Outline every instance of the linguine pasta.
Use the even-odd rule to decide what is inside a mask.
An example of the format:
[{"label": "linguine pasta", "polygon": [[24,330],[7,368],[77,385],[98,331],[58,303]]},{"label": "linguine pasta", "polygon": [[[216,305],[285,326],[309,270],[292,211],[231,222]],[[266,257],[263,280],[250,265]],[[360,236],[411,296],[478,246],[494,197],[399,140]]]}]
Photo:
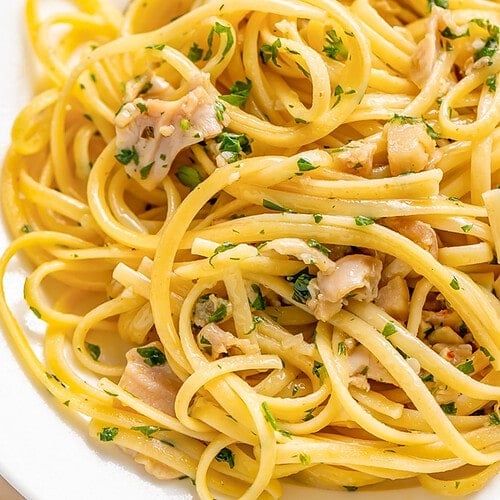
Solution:
[{"label": "linguine pasta", "polygon": [[500,248],[500,4],[492,0],[293,0],[131,1],[123,14],[108,0],[70,0],[50,13],[39,0],[26,0],[26,23],[42,73],[35,97],[17,116],[2,174],[2,211],[14,239],[0,260],[0,272],[4,277],[12,258],[21,253],[31,262],[23,293],[30,311],[46,324],[43,357],[37,356],[22,325],[9,308],[3,279],[0,316],[23,364],[61,404],[89,419],[89,436],[123,449],[150,474],[162,480],[190,477],[199,497],[280,498],[283,478],[326,489],[390,488],[409,478],[435,494],[463,495],[479,490],[497,474],[500,462],[500,278],[498,255]]}]

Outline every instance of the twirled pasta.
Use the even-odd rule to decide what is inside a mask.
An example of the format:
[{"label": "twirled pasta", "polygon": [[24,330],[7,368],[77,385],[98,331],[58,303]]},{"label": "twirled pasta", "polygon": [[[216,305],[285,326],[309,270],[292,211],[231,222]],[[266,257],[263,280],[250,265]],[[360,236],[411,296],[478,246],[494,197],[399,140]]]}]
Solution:
[{"label": "twirled pasta", "polygon": [[68,0],[68,11],[47,15],[37,0],[27,0],[27,21],[31,42],[46,74],[43,87],[16,119],[2,177],[3,212],[14,238],[0,261],[2,277],[15,254],[25,253],[33,265],[24,287],[26,303],[46,324],[44,359],[39,359],[6,301],[3,281],[0,314],[26,368],[64,405],[91,418],[90,436],[125,447],[147,471],[162,479],[190,476],[201,498],[213,498],[213,491],[240,498],[279,498],[280,479],[290,477],[317,487],[351,489],[414,477],[434,493],[463,495],[479,489],[497,473],[500,461],[500,294],[499,136],[500,5],[490,0],[377,1],[293,0],[132,1],[123,14],[106,0]]}]

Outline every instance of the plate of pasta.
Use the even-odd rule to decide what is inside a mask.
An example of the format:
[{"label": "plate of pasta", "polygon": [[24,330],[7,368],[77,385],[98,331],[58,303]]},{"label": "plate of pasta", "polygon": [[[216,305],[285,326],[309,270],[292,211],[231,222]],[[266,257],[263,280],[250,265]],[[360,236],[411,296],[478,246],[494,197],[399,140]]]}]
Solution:
[{"label": "plate of pasta", "polygon": [[500,3],[490,0],[189,0],[185,1],[29,0],[4,7],[12,22],[2,34],[0,58],[11,76],[1,79],[2,220],[0,271],[0,370],[3,426],[0,432],[0,472],[28,499],[99,498],[225,498],[266,499],[360,495],[364,498],[467,496],[490,498],[500,491],[500,263]]}]

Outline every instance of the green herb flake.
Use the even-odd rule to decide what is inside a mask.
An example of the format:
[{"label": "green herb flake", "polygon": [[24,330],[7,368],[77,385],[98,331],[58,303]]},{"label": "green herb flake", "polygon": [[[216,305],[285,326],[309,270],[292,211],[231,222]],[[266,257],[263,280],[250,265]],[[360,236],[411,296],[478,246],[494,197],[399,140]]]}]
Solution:
[{"label": "green herb flake", "polygon": [[324,376],[325,370],[324,364],[318,361],[314,360],[314,362],[312,372],[315,376],[321,380],[322,380]]},{"label": "green herb flake", "polygon": [[266,304],[260,288],[257,284],[252,284],[251,287],[252,289],[256,295],[256,297],[251,304],[252,308],[256,310],[265,310]]},{"label": "green herb flake", "polygon": [[146,82],[143,86],[139,93],[141,95],[147,93],[153,86],[152,82]]},{"label": "green herb flake", "polygon": [[179,123],[180,127],[183,131],[187,131],[190,129],[191,125],[190,121],[188,119],[184,118],[182,118]]},{"label": "green herb flake", "polygon": [[456,368],[465,374],[470,374],[474,372],[475,370],[473,362],[473,360],[466,360],[465,362],[460,364],[456,366]]},{"label": "green herb flake", "polygon": [[155,346],[149,346],[145,347],[141,347],[137,348],[138,354],[144,359],[144,363],[151,367],[164,365],[166,362],[166,358],[164,353]]},{"label": "green herb flake", "polygon": [[345,343],[345,342],[342,341],[337,344],[337,353],[339,356],[343,356],[347,355],[347,347]]},{"label": "green herb flake", "polygon": [[488,88],[489,92],[493,93],[496,92],[497,86],[497,75],[495,74],[491,74],[493,75],[490,75],[486,78],[485,83]]},{"label": "green herb flake", "polygon": [[232,451],[229,448],[225,447],[219,451],[215,457],[215,460],[219,462],[224,462],[228,463],[229,467],[233,468],[235,464],[234,455]]},{"label": "green herb flake", "polygon": [[252,88],[252,82],[247,78],[245,82],[241,81],[237,81],[229,88],[230,92],[231,93],[219,96],[219,98],[232,105],[240,107],[245,105]]},{"label": "green herb flake", "polygon": [[214,107],[216,115],[217,120],[221,123],[223,123],[225,119],[224,113],[225,113],[226,108],[224,104],[219,100],[215,100]]},{"label": "green herb flake", "polygon": [[271,44],[265,44],[261,45],[260,50],[260,56],[263,63],[266,64],[269,60],[278,67],[281,67],[277,60],[279,49],[282,46],[280,38],[278,38]]},{"label": "green herb flake", "polygon": [[318,168],[318,167],[312,164],[308,159],[304,158],[300,158],[297,162],[297,164],[299,171],[304,172],[314,170]]},{"label": "green herb flake", "polygon": [[441,404],[440,406],[444,413],[450,415],[454,415],[457,413],[457,409],[455,403],[456,402],[452,402],[445,404]]},{"label": "green herb flake", "polygon": [[184,165],[180,166],[175,174],[179,181],[185,186],[193,189],[201,183],[203,179],[200,173],[196,168],[189,166]]},{"label": "green herb flake", "polygon": [[149,45],[145,47],[148,49],[150,49],[162,51],[165,48],[165,44],[157,44],[153,45]]},{"label": "green herb flake", "polygon": [[33,228],[28,224],[26,224],[21,227],[21,232],[27,234],[33,231]]},{"label": "green herb flake", "polygon": [[331,250],[314,239],[309,239],[308,241],[307,239],[307,244],[309,247],[314,248],[318,250],[324,254],[327,255],[331,252]]},{"label": "green herb flake", "polygon": [[263,411],[265,419],[271,426],[274,430],[280,432],[282,435],[291,439],[291,435],[288,431],[279,428],[275,419],[268,407],[267,402],[262,402],[261,407]]},{"label": "green herb flake", "polygon": [[106,442],[113,441],[117,434],[118,434],[119,430],[117,427],[104,427],[98,434],[100,441]]},{"label": "green herb flake", "polygon": [[384,327],[381,333],[386,338],[396,333],[398,331],[397,330],[393,322],[387,322]]},{"label": "green herb flake", "polygon": [[433,6],[441,7],[442,8],[447,9],[448,7],[448,0],[427,0],[427,11],[429,12],[431,11]]},{"label": "green herb flake", "polygon": [[139,102],[136,105],[138,109],[139,109],[141,113],[143,113],[147,112],[148,108],[148,107],[145,103]]},{"label": "green herb flake", "polygon": [[130,149],[124,149],[120,150],[120,152],[115,155],[115,157],[120,163],[124,165],[128,165],[131,161],[132,162],[136,165],[138,165],[139,161],[139,156],[135,146],[131,146],[133,147]]},{"label": "green herb flake", "polygon": [[217,323],[223,321],[227,314],[227,306],[223,303],[222,302],[213,313],[209,315],[207,319],[207,323]]},{"label": "green herb flake", "polygon": [[500,416],[497,412],[493,412],[489,414],[489,419],[490,425],[500,425]]},{"label": "green herb flake", "polygon": [[187,55],[188,59],[192,61],[193,62],[197,62],[201,60],[203,56],[203,49],[199,47],[197,43],[195,41],[192,46],[190,48]]},{"label": "green herb flake", "polygon": [[318,224],[323,220],[323,215],[318,213],[314,214],[313,213],[313,218],[315,223]]},{"label": "green herb flake", "polygon": [[263,207],[267,208],[271,210],[283,212],[290,212],[290,209],[285,208],[269,200],[265,199],[263,199]]},{"label": "green herb flake", "polygon": [[211,264],[212,263],[212,259],[217,255],[221,253],[236,247],[237,245],[233,243],[229,242],[224,242],[216,247],[213,254],[212,255],[209,259],[209,263]]},{"label": "green herb flake", "polygon": [[449,26],[447,26],[442,30],[440,31],[441,35],[445,38],[452,40],[460,38],[469,36],[470,34],[468,29],[464,33],[460,34],[453,32]]},{"label": "green herb flake", "polygon": [[458,281],[457,277],[453,276],[453,277],[449,284],[452,289],[456,290],[460,290],[460,285]]},{"label": "green herb flake", "polygon": [[241,134],[228,132],[224,132],[214,137],[219,146],[219,151],[222,153],[230,153],[223,156],[229,164],[241,159],[243,154],[250,154],[252,151],[249,138],[246,134]]},{"label": "green herb flake", "polygon": [[148,425],[144,426],[137,426],[131,427],[131,430],[139,431],[140,432],[147,437],[149,437],[154,433],[160,430],[164,430],[162,428],[155,426],[151,426]]},{"label": "green herb flake", "polygon": [[302,73],[306,78],[310,78],[310,72],[303,67],[300,63],[296,62],[296,65],[297,67]]},{"label": "green herb flake", "polygon": [[371,225],[375,223],[375,219],[373,218],[360,215],[355,217],[355,224],[358,226],[366,226]]},{"label": "green herb flake", "polygon": [[424,375],[421,375],[420,377],[423,382],[432,382],[434,381],[434,377],[432,373],[428,373]]},{"label": "green herb flake", "polygon": [[42,316],[39,310],[36,308],[32,306],[31,305],[30,309],[33,313],[38,319],[41,319]]},{"label": "green herb flake", "polygon": [[144,166],[140,169],[140,176],[141,180],[143,180],[147,179],[153,166],[154,166],[155,161],[152,162]]},{"label": "green herb flake", "polygon": [[471,231],[473,227],[473,224],[469,224],[461,226],[461,230],[465,233],[467,233]]},{"label": "green herb flake", "polygon": [[85,347],[87,351],[91,357],[94,361],[98,361],[101,354],[101,349],[99,345],[94,344],[87,342],[85,342]]},{"label": "green herb flake", "polygon": [[308,290],[309,283],[315,276],[304,271],[300,271],[295,275],[286,279],[293,282],[293,292],[292,299],[300,303],[306,303],[311,296],[309,289]]},{"label": "green herb flake", "polygon": [[341,37],[338,36],[335,30],[331,29],[326,32],[325,44],[323,47],[323,53],[328,57],[334,60],[342,62],[347,60],[348,52],[346,47]]},{"label": "green herb flake", "polygon": [[298,456],[301,464],[306,465],[304,466],[310,465],[311,461],[311,457],[308,454],[301,452]]},{"label": "green herb flake", "polygon": [[357,491],[358,487],[357,486],[353,486],[345,485],[342,487],[345,488],[347,491],[352,492]]},{"label": "green herb flake", "polygon": [[233,33],[231,27],[220,23],[216,22],[212,28],[209,34],[207,39],[208,49],[204,58],[205,61],[209,60],[212,56],[213,52],[212,50],[214,33],[219,35],[219,36],[224,34],[226,37],[226,44],[222,52],[221,61],[230,50],[234,44],[234,38]]},{"label": "green herb flake", "polygon": [[480,346],[479,348],[482,353],[490,360],[488,361],[495,361],[495,359],[491,354],[487,348],[483,346]]}]

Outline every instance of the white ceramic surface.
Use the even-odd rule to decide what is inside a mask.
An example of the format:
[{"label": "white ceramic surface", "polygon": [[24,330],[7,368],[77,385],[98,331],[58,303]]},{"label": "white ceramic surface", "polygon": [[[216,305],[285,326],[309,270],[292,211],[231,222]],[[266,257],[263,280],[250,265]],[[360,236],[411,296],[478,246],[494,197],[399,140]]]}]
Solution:
[{"label": "white ceramic surface", "polygon": [[[0,333],[0,476],[5,477],[27,500],[104,500],[146,498],[150,500],[170,498],[179,500],[194,498],[194,491],[189,481],[176,481],[161,483],[152,479],[127,456],[114,447],[106,446],[88,438],[84,420],[73,416],[66,408],[54,404],[47,392],[36,385],[20,367],[18,358],[2,329]],[[0,160],[3,160],[9,141],[10,128],[15,115],[28,99],[31,91],[34,60],[27,44],[22,15],[24,0],[3,0],[0,21]],[[404,494],[405,500],[437,498],[411,487],[389,492],[325,492],[297,486],[285,485],[284,498],[290,500],[305,498],[325,499],[329,498],[373,500],[394,500]],[[10,269],[7,279],[9,294],[35,345],[39,345],[41,326],[23,307],[21,293],[24,276],[21,264],[17,263]],[[474,497],[483,500],[500,497],[500,478]],[[0,498],[18,498],[5,484],[0,482]],[[0,251],[4,249],[9,241],[3,222],[0,226]]]}]

